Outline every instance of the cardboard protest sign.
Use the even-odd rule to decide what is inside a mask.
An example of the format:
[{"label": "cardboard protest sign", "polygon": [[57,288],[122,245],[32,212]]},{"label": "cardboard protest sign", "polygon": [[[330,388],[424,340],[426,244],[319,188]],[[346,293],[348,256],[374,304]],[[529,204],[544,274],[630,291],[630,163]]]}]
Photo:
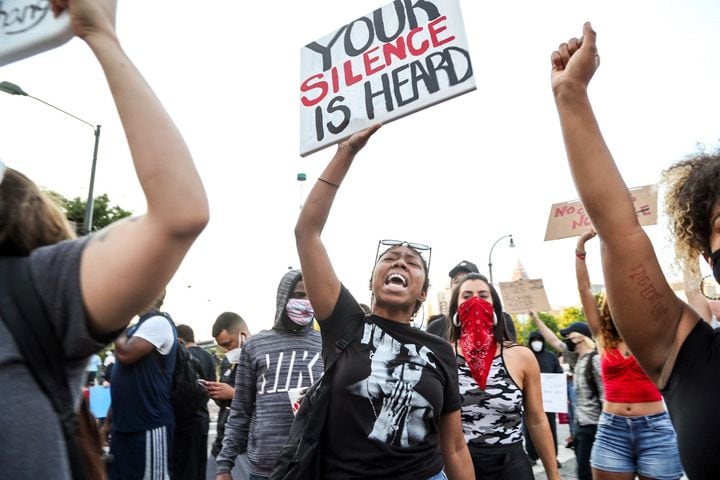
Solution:
[{"label": "cardboard protest sign", "polygon": [[568,409],[567,392],[567,382],[565,374],[557,374],[541,373],[541,386],[544,412],[554,412],[567,413]]},{"label": "cardboard protest sign", "polygon": [[57,19],[53,16],[50,0],[5,0],[0,2],[0,66],[60,45],[70,39],[73,35],[70,24],[70,16],[64,11]]},{"label": "cardboard protest sign", "polygon": [[530,310],[541,311],[547,311],[551,309],[544,289],[543,283],[541,279],[533,279],[531,280],[521,280],[510,282],[500,282],[499,284],[503,302],[503,310],[509,313],[526,313]]},{"label": "cardboard protest sign", "polygon": [[[577,201],[558,203],[551,206],[549,218],[545,236],[545,241],[570,237],[579,236],[592,225],[581,202]],[[657,223],[657,185],[649,185],[630,189],[638,218],[641,225],[653,225]]]},{"label": "cardboard protest sign", "polygon": [[385,122],[398,118],[475,89],[475,81],[458,0],[427,0],[412,2],[405,0],[395,1],[353,21],[301,49],[300,110],[300,154],[304,156],[342,140],[354,133],[380,121]]}]

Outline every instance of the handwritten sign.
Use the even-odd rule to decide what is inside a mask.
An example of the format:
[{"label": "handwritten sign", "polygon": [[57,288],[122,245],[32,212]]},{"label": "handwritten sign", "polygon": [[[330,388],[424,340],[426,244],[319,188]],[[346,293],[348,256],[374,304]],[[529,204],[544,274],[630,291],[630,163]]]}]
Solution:
[{"label": "handwritten sign", "polygon": [[541,386],[544,412],[553,412],[568,413],[567,387],[567,383],[565,374],[559,374],[541,373]]},{"label": "handwritten sign", "polygon": [[503,302],[503,310],[509,313],[526,313],[530,310],[541,311],[546,311],[550,310],[549,304],[543,284],[542,279],[532,279],[528,280],[520,280],[512,282],[500,282],[499,284]]},{"label": "handwritten sign", "polygon": [[[580,201],[575,201],[555,204],[551,206],[549,218],[545,236],[545,241],[571,237],[580,235],[592,226],[583,206]],[[650,185],[630,189],[639,223],[643,225],[653,225],[657,223],[657,185]]]},{"label": "handwritten sign", "polygon": [[458,0],[426,0],[413,2],[400,0],[395,1],[353,21],[301,49],[300,120],[300,154],[304,156],[345,139],[352,134],[380,121],[385,122],[396,119],[475,89],[475,81]]},{"label": "handwritten sign", "polygon": [[0,66],[38,53],[45,50],[58,46],[72,38],[73,34],[70,25],[69,15],[64,11],[57,19],[53,16],[50,0],[0,0]]}]

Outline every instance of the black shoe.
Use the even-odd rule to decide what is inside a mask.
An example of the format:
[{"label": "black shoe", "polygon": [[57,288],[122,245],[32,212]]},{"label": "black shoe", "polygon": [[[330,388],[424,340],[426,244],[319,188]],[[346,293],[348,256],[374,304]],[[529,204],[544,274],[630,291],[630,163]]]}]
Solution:
[{"label": "black shoe", "polygon": [[558,469],[562,468],[562,466],[561,462],[557,461],[557,467]]}]

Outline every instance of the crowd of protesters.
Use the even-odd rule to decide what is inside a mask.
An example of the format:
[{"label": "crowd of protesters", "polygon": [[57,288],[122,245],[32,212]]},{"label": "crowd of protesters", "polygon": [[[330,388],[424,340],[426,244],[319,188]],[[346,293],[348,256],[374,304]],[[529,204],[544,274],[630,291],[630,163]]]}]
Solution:
[{"label": "crowd of protesters", "polygon": [[[3,271],[24,272],[56,334],[58,356],[49,359],[71,389],[70,399],[48,388],[34,373],[26,344],[0,321],[0,379],[7,403],[0,413],[0,469],[7,478],[89,479],[92,470],[78,424],[62,403],[82,404],[81,385],[92,386],[104,370],[98,352],[111,341],[115,348],[105,367],[113,403],[102,425],[109,447],[106,472],[114,479],[201,479],[210,471],[216,479],[270,479],[292,426],[297,404],[308,405],[303,395],[333,364],[327,420],[320,440],[319,477],[397,479],[533,479],[532,463],[540,459],[548,478],[560,478],[555,416],[543,409],[540,373],[561,373],[558,355],[571,366],[573,439],[578,479],[677,478],[705,479],[720,476],[720,456],[712,435],[720,426],[720,416],[713,413],[720,395],[720,384],[712,379],[720,362],[719,339],[706,305],[687,281],[689,306],[676,296],[662,273],[651,243],[638,223],[630,195],[602,137],[587,96],[587,87],[599,64],[594,30],[586,23],[581,39],[572,38],[552,54],[552,86],[574,182],[595,229],[581,236],[574,254],[578,288],[587,323],[578,321],[555,333],[531,310],[528,317],[536,329],[528,345],[519,345],[514,325],[495,288],[471,261],[461,261],[451,272],[449,313],[426,331],[412,322],[428,295],[431,247],[404,240],[380,240],[370,272],[371,305],[363,306],[343,284],[321,239],[334,202],[356,157],[381,125],[373,126],[342,141],[306,199],[294,230],[301,269],[286,271],[278,286],[274,326],[253,335],[240,315],[227,311],[216,319],[211,334],[224,354],[220,366],[195,342],[195,331],[160,311],[164,289],[209,218],[207,199],[189,152],[168,114],[123,50],[115,32],[115,1],[53,0],[54,11],[69,9],[74,33],[86,42],[103,70],[125,130],[137,177],[147,200],[148,214],[114,224],[92,236],[75,239],[61,211],[33,182],[14,169],[0,164],[0,251]],[[705,155],[675,164],[664,174],[668,187],[666,205],[674,230],[678,257],[688,266],[688,278],[697,278],[697,258],[704,254],[720,282],[720,155]],[[585,245],[596,233],[601,241],[607,293],[599,306],[589,289]],[[204,401],[181,418],[183,398],[177,399],[177,373],[187,368]],[[208,446],[209,400],[221,407],[216,442]],[[4,300],[0,314],[6,322],[17,313]],[[7,297],[21,302],[15,290],[6,282]],[[402,210],[372,214],[402,216]],[[128,320],[137,314],[140,319],[128,328]]]}]

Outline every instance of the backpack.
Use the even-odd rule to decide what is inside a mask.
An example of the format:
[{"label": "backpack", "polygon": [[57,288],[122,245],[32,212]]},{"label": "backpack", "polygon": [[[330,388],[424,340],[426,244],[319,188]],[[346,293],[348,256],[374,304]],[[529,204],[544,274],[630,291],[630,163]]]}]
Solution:
[{"label": "backpack", "polygon": [[201,409],[207,405],[209,399],[206,388],[199,381],[201,378],[202,367],[199,361],[188,351],[184,345],[178,342],[176,350],[176,361],[172,379],[171,400],[175,413],[176,423],[185,419],[193,417],[197,411]]},{"label": "backpack", "polygon": [[[171,390],[171,403],[173,407],[176,423],[194,417],[196,412],[206,406],[209,399],[206,388],[200,383],[202,368],[200,363],[186,348],[183,344],[176,340],[176,357],[175,366],[172,377]],[[174,323],[170,315],[165,312],[155,311],[142,316],[146,318],[160,315],[167,319],[175,329]],[[154,352],[162,370],[164,371],[164,364],[158,351]]]},{"label": "backpack", "polygon": [[328,417],[331,391],[337,362],[349,345],[360,337],[362,330],[358,332],[356,322],[350,321],[346,326],[342,335],[335,343],[335,351],[328,355],[330,362],[326,364],[324,375],[312,385],[307,391],[294,418],[286,443],[279,452],[276,462],[268,480],[298,480],[317,479],[321,478],[321,462],[324,432]]},{"label": "backpack", "polygon": [[599,398],[599,388],[595,380],[594,369],[594,357],[598,354],[597,350],[593,350],[589,355],[589,358],[585,368],[585,378],[592,395],[591,398]]}]

